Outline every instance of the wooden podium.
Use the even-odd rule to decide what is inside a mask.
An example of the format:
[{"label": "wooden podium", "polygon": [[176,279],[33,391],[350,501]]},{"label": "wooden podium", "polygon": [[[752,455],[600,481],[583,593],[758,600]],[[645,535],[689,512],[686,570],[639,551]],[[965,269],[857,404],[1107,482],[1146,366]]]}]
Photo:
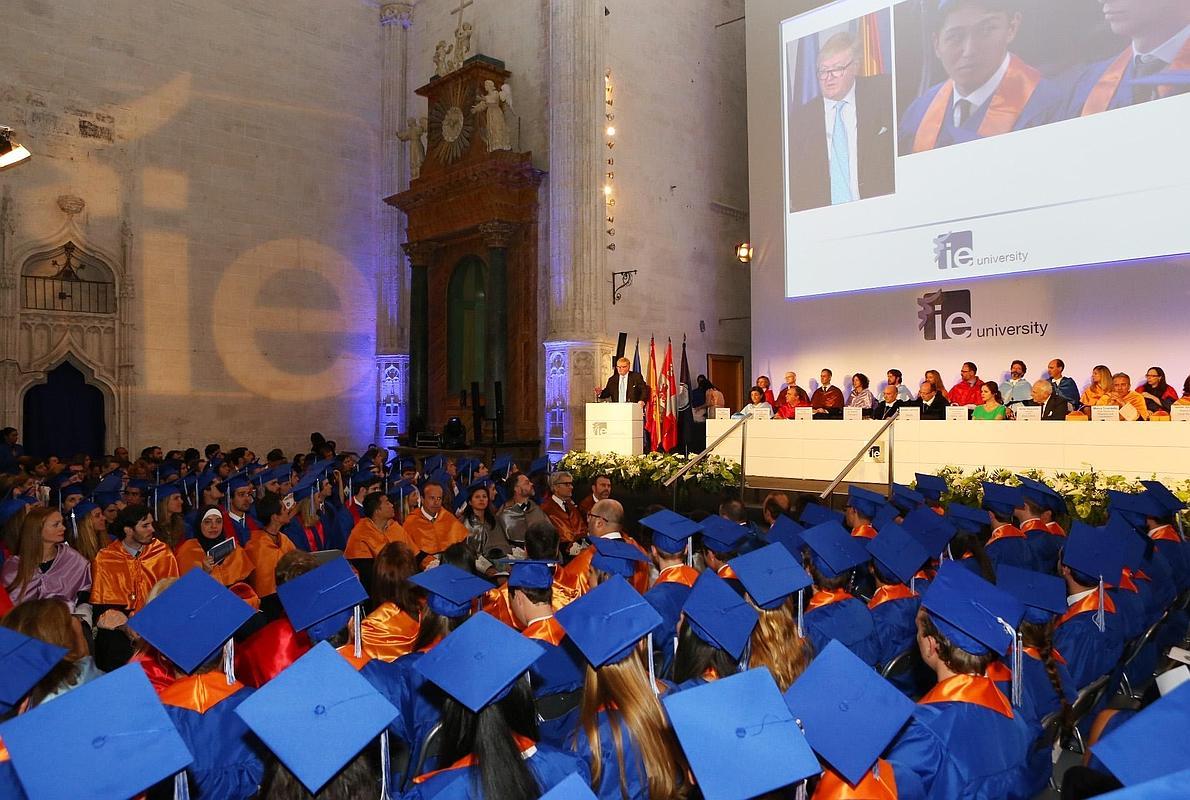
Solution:
[{"label": "wooden podium", "polygon": [[643,410],[638,403],[605,402],[607,403],[587,403],[586,408],[586,451],[596,453],[613,453],[623,455],[642,455],[644,450]]}]

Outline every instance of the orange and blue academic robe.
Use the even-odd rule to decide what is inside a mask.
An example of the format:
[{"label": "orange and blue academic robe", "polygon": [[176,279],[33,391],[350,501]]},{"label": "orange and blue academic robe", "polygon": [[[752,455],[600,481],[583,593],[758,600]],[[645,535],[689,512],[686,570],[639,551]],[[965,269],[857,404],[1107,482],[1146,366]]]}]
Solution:
[{"label": "orange and blue academic robe", "polygon": [[[407,745],[410,751],[409,765],[412,770],[420,759],[422,745],[428,734],[441,719],[445,695],[436,685],[426,679],[416,667],[417,663],[437,642],[390,662],[375,660],[369,661],[367,678],[401,713],[389,725],[389,732]],[[426,759],[424,770],[435,770],[438,765],[432,756]]]},{"label": "orange and blue academic robe", "polygon": [[[243,548],[236,546],[220,563],[214,566],[210,573],[211,577],[218,581],[225,587],[229,587],[238,582],[247,581],[255,567]],[[201,568],[207,555],[197,539],[186,539],[174,550],[179,572],[182,576],[194,568]]]},{"label": "orange and blue academic robe", "polygon": [[1009,701],[987,676],[957,675],[940,682],[920,700],[908,724],[891,747],[887,757],[898,776],[909,770],[917,775],[929,800],[999,800],[1010,797],[1027,797],[1025,765],[1033,739],[1031,728],[1013,711]]},{"label": "orange and blue academic robe", "polygon": [[[601,757],[601,771],[599,783],[592,791],[601,800],[624,800],[620,784],[621,777],[620,763],[617,759],[611,725],[615,724],[622,743],[624,772],[624,782],[627,789],[626,800],[649,800],[648,782],[643,767],[643,761],[633,732],[625,725],[621,716],[617,712],[614,723],[607,709],[601,709],[597,717],[597,727]],[[588,775],[593,753],[592,743],[581,725],[577,730],[572,748],[588,768]]]},{"label": "orange and blue academic robe", "polygon": [[279,532],[275,537],[264,529],[252,531],[250,538],[244,548],[255,567],[252,576],[252,587],[259,597],[263,599],[276,593],[276,585],[275,570],[278,562],[285,554],[296,550],[292,540]]},{"label": "orange and blue academic robe", "polygon": [[[916,617],[920,604],[920,596],[904,584],[879,585],[868,604],[879,644],[879,654],[877,664],[881,666],[888,664],[898,655],[916,645]],[[911,684],[897,686],[905,691],[913,688]]]},{"label": "orange and blue academic robe", "polygon": [[1003,524],[996,527],[985,546],[988,557],[994,565],[1007,565],[1033,571],[1039,569],[1026,535],[1013,524]]},{"label": "orange and blue academic robe", "polygon": [[1177,594],[1190,588],[1190,550],[1173,525],[1163,525],[1148,532],[1149,539],[1154,542],[1155,549],[1163,556],[1168,565]]},{"label": "orange and blue academic robe", "polygon": [[[1035,739],[1041,735],[1041,722],[1046,716],[1059,710],[1063,699],[1072,704],[1077,697],[1072,676],[1066,667],[1065,660],[1057,650],[1053,651],[1056,669],[1062,688],[1061,698],[1051,682],[1045,665],[1037,648],[1026,646],[1022,663],[1021,687],[1022,703],[1016,710],[1031,730]],[[1045,787],[1053,771],[1050,749],[1044,748],[1033,748],[1030,752],[1026,768],[1026,782],[1029,788],[1027,796],[1032,797],[1040,793]],[[1011,671],[1002,661],[996,661],[989,668],[987,674],[1007,698],[1011,692]]]},{"label": "orange and blue academic robe", "polygon": [[139,611],[147,602],[149,593],[158,580],[179,576],[177,560],[169,546],[155,539],[142,548],[136,557],[131,556],[124,547],[122,540],[113,541],[98,553],[92,566],[91,602],[93,606],[108,606],[127,610],[131,612]]},{"label": "orange and blue academic robe", "polygon": [[[1130,46],[1114,58],[1089,65],[1075,81],[1065,113],[1066,117],[1088,116],[1106,111],[1134,105],[1134,96],[1131,84],[1136,72],[1135,53]],[[1190,70],[1190,40],[1182,47],[1174,61],[1162,72],[1179,72]],[[1157,87],[1158,96],[1167,96],[1178,91],[1175,87]]]},{"label": "orange and blue academic robe", "polygon": [[953,81],[947,80],[932,87],[911,103],[900,119],[900,154],[918,153],[1047,124],[1058,120],[1066,94],[1059,84],[1043,77],[1039,71],[1014,55],[1010,55],[1008,67],[1002,80],[991,97],[971,113],[961,126],[954,125],[953,102],[955,88]]},{"label": "orange and blue academic robe", "polygon": [[334,521],[324,512],[319,512],[317,520],[312,525],[306,526],[300,516],[296,516],[282,528],[282,532],[291,539],[297,549],[306,552],[316,552],[331,549],[343,549],[338,546],[336,533],[337,529]]},{"label": "orange and blue academic robe", "polygon": [[341,549],[345,548],[350,535],[355,526],[364,518],[362,506],[349,498],[346,503],[335,513],[332,538],[336,549]]},{"label": "orange and blue academic robe", "polygon": [[194,761],[186,770],[189,781],[189,796],[195,800],[245,800],[256,795],[264,776],[264,747],[234,710],[254,691],[238,682],[228,685],[224,672],[216,671],[181,678],[161,693],[160,698],[168,715],[194,757]]},{"label": "orange and blue academic robe", "polygon": [[387,662],[391,662],[412,652],[420,630],[420,619],[411,616],[391,602],[385,602],[364,618],[361,624],[361,647],[363,652],[371,658]]},{"label": "orange and blue academic robe", "polygon": [[406,517],[404,524],[404,531],[412,543],[414,552],[435,555],[439,554],[455,543],[463,541],[467,538],[467,529],[449,511],[441,510],[432,521],[419,510]]},{"label": "orange and blue academic robe", "polygon": [[868,665],[874,666],[879,662],[881,649],[872,614],[864,603],[843,589],[835,590],[818,590],[811,598],[804,613],[803,620],[805,630],[816,654],[822,651],[832,638],[838,640]]},{"label": "orange and blue academic robe", "polygon": [[225,538],[234,537],[240,546],[246,546],[253,532],[264,529],[250,513],[245,515],[242,521],[235,521],[226,509],[223,509],[223,529]]},{"label": "orange and blue academic robe", "polygon": [[661,617],[662,622],[654,632],[654,650],[659,660],[658,664],[659,674],[668,675],[675,655],[674,641],[677,635],[676,628],[684,605],[699,574],[698,570],[685,565],[676,565],[662,569],[653,586],[644,595],[645,599]]},{"label": "orange and blue academic robe", "polygon": [[[584,594],[592,588],[588,578],[588,574],[595,551],[593,547],[588,546],[565,566],[562,581],[576,597]],[[635,540],[626,536],[616,535],[603,538],[619,538],[637,548],[648,560],[636,563],[635,572],[629,582],[636,591],[643,595],[648,590],[651,572],[649,554]]]},{"label": "orange and blue academic robe", "polygon": [[856,785],[852,786],[839,774],[825,764],[811,800],[911,800],[925,795],[914,773],[903,769],[898,772],[891,763],[879,758],[875,766],[864,775]]},{"label": "orange and blue academic robe", "polygon": [[1124,641],[1130,641],[1142,635],[1148,626],[1146,622],[1146,611],[1143,599],[1136,584],[1131,575],[1131,571],[1125,568],[1122,573],[1118,582],[1108,584],[1107,592],[1114,602],[1121,620]]},{"label": "orange and blue academic robe", "polygon": [[1098,591],[1092,590],[1089,594],[1070,606],[1065,614],[1058,619],[1053,637],[1053,644],[1064,656],[1076,690],[1080,690],[1101,676],[1110,672],[1116,667],[1124,648],[1123,622],[1116,612],[1116,606],[1110,595],[1105,593],[1104,600],[1104,630],[1100,631],[1093,618],[1099,608]]},{"label": "orange and blue academic robe", "polygon": [[366,517],[358,522],[351,532],[343,555],[350,560],[363,559],[361,560],[374,559],[384,547],[393,542],[403,543],[415,554],[418,549],[403,527],[395,521],[390,521],[382,531],[371,519]]},{"label": "orange and blue academic robe", "polygon": [[[530,669],[530,683],[535,697],[540,699],[580,691],[585,679],[586,662],[580,651],[567,637],[563,628],[553,617],[531,622],[522,632],[525,637],[535,640],[543,649],[543,654]],[[539,736],[542,741],[558,747],[566,746],[577,727],[579,708],[576,702],[568,712],[562,714],[546,713],[549,701],[539,706]]]},{"label": "orange and blue academic robe", "polygon": [[1054,574],[1059,554],[1064,544],[1066,533],[1062,527],[1056,522],[1044,523],[1040,518],[1031,518],[1020,525],[1021,532],[1025,534],[1037,570],[1049,574]]},{"label": "orange and blue academic robe", "polygon": [[[473,755],[469,755],[442,769],[427,773],[414,778],[412,787],[402,796],[403,800],[430,800],[434,798],[450,798],[454,800],[484,800],[475,768],[476,760]],[[589,783],[590,773],[586,763],[573,753],[556,748],[544,742],[534,742],[514,734],[522,759],[533,775],[543,794],[576,772],[585,783]]]}]

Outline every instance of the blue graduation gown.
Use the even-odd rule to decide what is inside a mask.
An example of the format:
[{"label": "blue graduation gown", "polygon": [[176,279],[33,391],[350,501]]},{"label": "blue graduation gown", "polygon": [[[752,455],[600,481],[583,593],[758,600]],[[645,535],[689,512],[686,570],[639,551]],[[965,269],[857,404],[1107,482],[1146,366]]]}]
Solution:
[{"label": "blue graduation gown", "polygon": [[335,511],[333,525],[328,526],[328,539],[334,539],[333,547],[328,542],[328,547],[335,549],[345,549],[350,533],[356,523],[355,517],[351,513],[350,507],[354,504],[354,500],[348,500],[343,507]]},{"label": "blue graduation gown", "polygon": [[[895,741],[887,757],[898,775],[908,769],[919,777],[930,800],[1003,800],[1007,798],[1028,798],[1024,766],[1032,739],[1028,725],[1017,715],[1010,717],[980,704],[958,701],[919,703],[907,726]],[[950,680],[971,679],[969,675]]]},{"label": "blue graduation gown", "polygon": [[1012,536],[998,539],[989,543],[986,548],[987,554],[994,566],[1007,565],[1036,572],[1039,568],[1033,550],[1029,545],[1027,537],[1020,537]]},{"label": "blue graduation gown", "polygon": [[264,776],[263,746],[234,710],[253,693],[251,688],[245,687],[203,712],[165,704],[165,709],[195,759],[187,771],[190,781],[190,795],[191,799],[228,800],[246,799],[255,796]]},{"label": "blue graduation gown", "polygon": [[27,796],[24,791],[13,766],[11,760],[0,761],[0,797],[13,800],[27,800]]},{"label": "blue graduation gown", "polygon": [[863,602],[855,598],[840,600],[804,613],[803,620],[806,633],[816,653],[822,652],[831,639],[838,640],[867,664],[874,667],[879,661],[881,652],[880,643],[871,613]]},{"label": "blue graduation gown", "polygon": [[[600,800],[624,800],[620,785],[620,769],[615,752],[609,715],[605,711],[599,713],[597,720],[602,769],[598,786],[592,789]],[[627,800],[649,800],[647,778],[642,760],[635,742],[634,734],[626,728],[621,719],[619,726],[623,748],[623,755]],[[590,769],[592,760],[592,748],[584,730],[580,725],[572,748]]]},{"label": "blue graduation gown", "polygon": [[898,655],[916,645],[916,617],[920,604],[920,597],[911,597],[885,601],[870,610],[879,643],[879,658],[877,663],[882,666],[889,662]]},{"label": "blue graduation gown", "polygon": [[[411,752],[410,769],[416,769],[425,738],[441,718],[444,696],[440,689],[426,679],[414,666],[425,653],[415,652],[401,657],[392,662],[385,662],[375,659],[369,662],[361,672],[401,713],[389,726],[390,734],[396,736],[408,746]],[[422,772],[432,771],[438,766],[430,760],[423,767]]]},{"label": "blue graduation gown", "polygon": [[[576,692],[582,687],[585,679],[585,659],[570,639],[566,638],[559,646],[543,640],[535,640],[546,651],[530,669],[530,684],[536,698],[543,698],[562,693]],[[539,717],[539,741],[563,749],[572,739],[578,723],[579,709],[577,703],[570,711],[554,719],[546,720]]]},{"label": "blue graduation gown", "polygon": [[[1018,707],[1014,707],[1031,731],[1032,741],[1036,741],[1042,733],[1041,722],[1044,717],[1060,709],[1061,701],[1048,676],[1044,663],[1039,658],[1027,653],[1023,660],[1022,675],[1022,704]],[[1024,769],[1025,781],[1028,791],[1026,796],[1033,797],[1045,788],[1053,770],[1050,749],[1031,747]],[[1069,703],[1073,703],[1077,694],[1073,688],[1073,680],[1063,664],[1059,662],[1056,666],[1065,698]],[[997,687],[1007,696],[1011,697],[1011,680],[997,680]]]},{"label": "blue graduation gown", "polygon": [[[498,800],[498,798],[484,798],[479,783],[479,777],[475,768],[469,766],[444,770],[413,786],[401,796],[403,800]],[[544,743],[537,743],[535,752],[524,760],[536,779],[543,793],[548,791],[572,774],[578,773],[585,783],[590,783],[590,774],[586,763],[574,753],[564,751]]]},{"label": "blue graduation gown", "polygon": [[1178,594],[1190,588],[1190,553],[1185,542],[1168,540],[1156,540],[1155,544],[1157,549],[1165,559],[1169,566]]},{"label": "blue graduation gown", "polygon": [[1064,656],[1076,689],[1080,690],[1101,676],[1110,672],[1116,667],[1124,649],[1123,623],[1118,614],[1105,613],[1105,630],[1101,633],[1093,620],[1095,611],[1084,611],[1064,622],[1060,622],[1054,633],[1054,647]]},{"label": "blue graduation gown", "polygon": [[670,676],[675,654],[674,642],[676,635],[676,631],[682,608],[692,589],[683,583],[671,582],[657,583],[645,593],[644,598],[662,618],[662,623],[654,631],[654,649],[657,659],[655,667],[661,676]]},{"label": "blue graduation gown", "polygon": [[[1075,77],[1062,118],[1076,118],[1082,116],[1084,107],[1091,92],[1103,76],[1116,60],[1118,56],[1088,65],[1081,73]],[[1133,105],[1130,83],[1135,74],[1135,62],[1130,59],[1115,93],[1108,105],[1107,111]]]},{"label": "blue graduation gown", "polygon": [[1035,529],[1026,532],[1026,540],[1031,551],[1035,565],[1034,569],[1047,574],[1055,574],[1059,554],[1065,543],[1065,538],[1051,533],[1043,529]]},{"label": "blue graduation gown", "polygon": [[[1018,131],[1050,123],[1062,118],[1061,114],[1066,92],[1057,82],[1043,78],[1022,110],[1011,130]],[[961,127],[954,126],[952,113],[945,114],[934,149],[981,139],[979,130],[991,104],[991,98],[973,112]],[[900,154],[912,154],[915,138],[927,111],[938,92],[945,86],[946,82],[942,82],[932,87],[914,101],[902,116],[899,129]]]},{"label": "blue graduation gown", "polygon": [[1122,634],[1125,642],[1129,642],[1143,634],[1146,628],[1146,615],[1143,599],[1139,593],[1118,587],[1107,590],[1116,605],[1118,615],[1122,623]]}]

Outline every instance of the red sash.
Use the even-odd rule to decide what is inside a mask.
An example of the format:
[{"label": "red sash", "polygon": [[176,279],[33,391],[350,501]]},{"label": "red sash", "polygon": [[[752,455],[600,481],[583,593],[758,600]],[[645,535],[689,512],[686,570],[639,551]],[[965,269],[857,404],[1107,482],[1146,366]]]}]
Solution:
[{"label": "red sash", "polygon": [[[1114,62],[1106,69],[1090,92],[1081,112],[1081,116],[1087,116],[1103,112],[1109,109],[1112,100],[1119,90],[1123,77],[1134,57],[1132,48],[1128,48],[1118,56]],[[1173,72],[1190,70],[1190,41],[1187,41],[1166,71]],[[1158,97],[1170,96],[1171,87],[1163,86],[1158,88]]]},{"label": "red sash", "polygon": [[848,599],[854,599],[852,594],[844,589],[838,589],[834,590],[818,590],[812,597],[806,609],[806,613],[825,606]]},{"label": "red sash", "polygon": [[[978,132],[981,137],[988,137],[1010,132],[1041,80],[1041,73],[1014,55],[1010,55],[1009,66],[991,101]],[[929,105],[915,136],[913,148],[914,154],[935,148],[946,116],[950,112],[954,88],[953,80],[948,80],[940,89]]]},{"label": "red sash", "polygon": [[981,706],[1001,714],[1009,719],[1013,718],[1011,703],[989,677],[963,674],[954,676],[938,683],[918,702],[922,704],[932,704],[946,702],[962,702]]},{"label": "red sash", "polygon": [[874,609],[883,603],[895,600],[912,598],[918,596],[910,587],[903,584],[894,584],[879,586],[868,604],[868,609]]},{"label": "red sash", "polygon": [[315,526],[303,528],[309,548],[310,552],[314,552],[324,550],[326,542],[323,523],[320,520]]}]

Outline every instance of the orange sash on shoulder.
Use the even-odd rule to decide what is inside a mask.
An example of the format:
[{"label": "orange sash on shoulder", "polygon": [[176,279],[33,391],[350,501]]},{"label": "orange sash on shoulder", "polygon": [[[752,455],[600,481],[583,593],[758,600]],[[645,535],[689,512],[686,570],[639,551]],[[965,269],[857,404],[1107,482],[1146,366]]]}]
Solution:
[{"label": "orange sash on shoulder", "polygon": [[[1069,608],[1067,612],[1057,621],[1056,626],[1060,626],[1081,613],[1099,611],[1098,591],[1093,591]],[[1104,608],[1106,613],[1116,613],[1116,607],[1110,595],[1104,593]]]},{"label": "orange sash on shoulder", "polygon": [[677,583],[688,587],[692,587],[699,576],[698,570],[685,565],[679,565],[663,569],[654,584],[656,585],[666,583]]},{"label": "orange sash on shoulder", "polygon": [[997,687],[990,677],[962,674],[944,680],[935,685],[919,702],[924,705],[947,702],[960,702],[982,706],[1009,718],[1013,718],[1011,703]]},{"label": "orange sash on shoulder", "polygon": [[[472,766],[478,763],[474,754],[468,754],[447,767],[418,776],[413,779],[414,784],[420,784],[441,773]],[[536,747],[536,742],[513,732],[513,738],[517,745],[523,759],[529,759]]]},{"label": "orange sash on shoulder", "polygon": [[1181,539],[1176,529],[1171,525],[1164,525],[1149,531],[1149,538],[1154,541],[1164,541],[1181,542]]},{"label": "orange sash on shoulder", "polygon": [[883,759],[879,759],[873,769],[869,770],[855,787],[850,786],[838,773],[828,767],[823,771],[817,788],[812,796],[812,800],[898,800],[898,795],[893,765]]},{"label": "orange sash on shoulder", "polygon": [[547,642],[554,645],[559,645],[566,636],[565,631],[555,618],[551,617],[532,623],[522,631],[523,635],[531,639]]},{"label": "orange sash on shoulder", "polygon": [[[1123,77],[1134,57],[1133,51],[1131,47],[1120,54],[1116,59],[1104,72],[1089,94],[1080,116],[1087,116],[1103,112],[1109,109],[1112,100],[1119,90]],[[1176,58],[1165,71],[1173,72],[1190,70],[1190,40],[1184,44]],[[1158,87],[1158,96],[1165,97],[1171,93],[1171,87]]]},{"label": "orange sash on shoulder", "polygon": [[874,609],[884,603],[895,600],[912,598],[918,596],[910,587],[903,584],[891,584],[878,587],[868,605],[868,609]]},{"label": "orange sash on shoulder", "polygon": [[220,670],[181,678],[160,692],[160,699],[162,704],[194,711],[203,714],[243,688],[244,684],[237,682],[228,685],[225,674]]},{"label": "orange sash on shoulder", "polygon": [[877,535],[877,531],[870,525],[866,524],[862,524],[851,530],[851,536],[856,538],[871,539]]},{"label": "orange sash on shoulder", "polygon": [[818,590],[812,597],[806,608],[806,613],[825,606],[848,599],[853,599],[853,595],[844,589],[838,589],[834,590]]},{"label": "orange sash on shoulder", "polygon": [[[1009,66],[999,86],[990,101],[990,105],[978,130],[979,136],[985,138],[1010,132],[1042,79],[1041,73],[1015,55],[1010,55]],[[950,113],[955,83],[949,79],[940,89],[929,105],[915,136],[913,148],[914,153],[933,149],[936,145],[945,120],[945,115]]]}]

